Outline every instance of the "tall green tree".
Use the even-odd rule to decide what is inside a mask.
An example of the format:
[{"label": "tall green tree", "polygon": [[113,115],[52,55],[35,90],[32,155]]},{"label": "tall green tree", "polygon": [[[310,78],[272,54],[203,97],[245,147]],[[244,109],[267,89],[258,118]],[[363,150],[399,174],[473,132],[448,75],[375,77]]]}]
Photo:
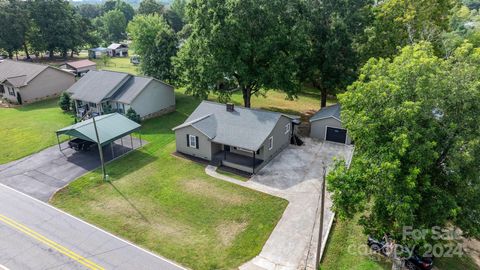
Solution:
[{"label": "tall green tree", "polygon": [[176,13],[181,20],[185,23],[187,22],[186,13],[186,9],[188,1],[189,0],[173,0],[171,4],[171,10]]},{"label": "tall green tree", "polygon": [[298,67],[297,58],[299,53],[305,49],[305,38],[304,27],[300,25],[303,17],[300,11],[298,1],[278,0],[192,0],[187,6],[187,15],[191,29],[191,34],[182,47],[175,61],[182,84],[186,86],[187,92],[205,99],[210,91],[214,91],[223,99],[228,99],[234,90],[240,90],[243,95],[244,106],[251,107],[251,96],[263,94],[269,89],[276,89],[283,90],[289,98],[295,97],[300,85],[297,79]]},{"label": "tall green tree", "polygon": [[299,61],[302,67],[302,71],[300,74],[302,80],[310,84],[321,93],[321,107],[326,107],[327,94],[335,94],[345,90],[348,85],[352,83],[355,79],[360,60],[356,48],[356,44],[360,38],[369,22],[370,16],[371,4],[371,0],[323,0],[320,5],[318,0],[310,0],[306,2],[306,9],[308,16],[309,28],[309,36],[308,40],[309,50],[302,54]]},{"label": "tall green tree", "polygon": [[[33,47],[41,46],[50,52],[50,57],[53,57],[55,51],[60,51],[65,58],[69,49],[73,48],[80,39],[71,33],[73,28],[77,27],[73,9],[69,2],[61,0],[52,0],[48,1],[36,0],[30,0],[26,3],[29,8],[32,20],[34,24],[34,28],[36,32],[35,42],[38,42],[38,45],[33,42],[30,42]],[[46,11],[48,11],[48,16],[46,16]]]},{"label": "tall green tree", "polygon": [[155,0],[142,0],[140,3],[138,10],[138,14],[145,15],[158,14],[162,14],[164,9],[164,6],[160,3]]},{"label": "tall green tree", "polygon": [[141,56],[140,66],[143,73],[147,75],[152,76],[158,79],[173,83],[174,77],[174,73],[172,63],[172,57],[176,55],[178,43],[175,33],[161,16],[155,14],[146,16],[138,15],[128,24],[128,32],[133,42],[134,51]]},{"label": "tall green tree", "polygon": [[23,49],[28,57],[30,55],[27,47],[26,38],[30,26],[29,15],[25,2],[17,0],[11,0],[9,1],[0,1],[0,48],[4,49],[7,53],[9,58],[13,57],[14,52]]},{"label": "tall green tree", "polygon": [[419,42],[424,41],[432,42],[435,46],[437,50],[440,46],[439,42],[442,32],[449,30],[449,19],[453,7],[457,4],[457,0],[391,0],[387,1],[381,1],[373,8],[375,18],[367,30],[366,38],[363,42],[362,51],[365,59],[372,57],[388,57],[398,53],[399,48]]},{"label": "tall green tree", "polygon": [[392,60],[380,58],[371,60],[363,67],[359,78],[340,99],[342,106],[342,119],[356,145],[355,153],[350,170],[339,164],[328,177],[329,190],[333,193],[332,198],[335,211],[342,217],[352,217],[359,212],[364,214],[362,220],[366,233],[380,236],[388,232],[401,243],[415,241],[411,239],[402,240],[403,226],[412,226],[416,229],[424,229],[430,232],[433,226],[447,228],[452,225],[461,229],[466,236],[480,237],[480,169],[480,131],[478,124],[480,120],[480,91],[478,85],[480,78],[480,50],[467,43],[462,46],[447,60],[435,56],[434,47],[427,42],[412,46],[407,46]]},{"label": "tall green tree", "polygon": [[86,4],[81,4],[75,7],[76,12],[80,14],[83,17],[89,19],[93,19],[98,17],[102,15],[103,12],[102,7],[101,5],[96,4],[84,3]]},{"label": "tall green tree", "polygon": [[106,0],[103,6],[103,12],[105,13],[116,10],[122,12],[125,18],[127,23],[131,20],[132,20],[135,14],[135,11],[132,6],[124,1],[120,0]]},{"label": "tall green tree", "polygon": [[115,9],[107,12],[101,17],[101,21],[102,33],[105,41],[110,42],[119,42],[126,38],[126,33],[127,21],[124,15],[121,11]]}]

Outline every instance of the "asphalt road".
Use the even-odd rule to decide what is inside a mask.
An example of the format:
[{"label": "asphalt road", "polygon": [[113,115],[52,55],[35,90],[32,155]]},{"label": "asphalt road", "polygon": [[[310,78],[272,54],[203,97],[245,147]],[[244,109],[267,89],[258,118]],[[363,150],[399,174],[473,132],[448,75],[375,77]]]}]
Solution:
[{"label": "asphalt road", "polygon": [[138,247],[38,200],[0,184],[0,269],[5,268],[13,270],[19,269],[23,270],[30,269],[93,269],[97,270],[104,269],[150,269],[179,270],[184,268]]}]

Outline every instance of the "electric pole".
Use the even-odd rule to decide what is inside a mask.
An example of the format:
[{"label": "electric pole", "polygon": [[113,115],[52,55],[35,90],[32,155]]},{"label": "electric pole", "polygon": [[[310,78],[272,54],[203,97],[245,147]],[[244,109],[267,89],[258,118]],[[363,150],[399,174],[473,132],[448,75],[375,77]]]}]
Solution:
[{"label": "electric pole", "polygon": [[319,269],[321,256],[321,251],[323,239],[323,235],[324,215],[325,202],[326,184],[326,168],[325,164],[323,164],[323,168],[322,183],[320,199],[320,215],[319,230],[319,234],[317,252],[317,265],[316,269]]},{"label": "electric pole", "polygon": [[106,178],[106,173],[104,161],[103,154],[102,146],[101,145],[97,128],[95,118],[95,116],[93,117],[92,118],[95,131],[96,137],[99,153],[101,164],[103,179],[105,182]]}]

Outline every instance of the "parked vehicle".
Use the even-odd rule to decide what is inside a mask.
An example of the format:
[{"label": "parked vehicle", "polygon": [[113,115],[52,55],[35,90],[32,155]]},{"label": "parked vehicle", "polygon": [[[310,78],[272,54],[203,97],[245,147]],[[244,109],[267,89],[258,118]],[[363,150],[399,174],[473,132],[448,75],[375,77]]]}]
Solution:
[{"label": "parked vehicle", "polygon": [[136,65],[140,64],[140,57],[137,55],[135,55],[130,58],[130,63],[134,64],[132,65]]},{"label": "parked vehicle", "polygon": [[[431,270],[433,267],[433,256],[431,255],[423,256],[419,255],[417,250],[415,249],[409,253],[412,255],[405,259],[405,267],[410,270]],[[386,257],[389,257],[388,245],[387,244],[386,237],[379,241],[369,236],[368,238],[367,245],[374,251]]]},{"label": "parked vehicle", "polygon": [[69,147],[75,150],[76,151],[89,151],[91,148],[95,143],[78,138],[71,140],[68,143]]}]

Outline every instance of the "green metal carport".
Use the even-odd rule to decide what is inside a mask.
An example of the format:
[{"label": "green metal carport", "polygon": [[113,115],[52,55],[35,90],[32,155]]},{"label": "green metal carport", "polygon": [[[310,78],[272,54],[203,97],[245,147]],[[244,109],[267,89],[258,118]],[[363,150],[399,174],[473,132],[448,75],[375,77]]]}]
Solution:
[{"label": "green metal carport", "polygon": [[[98,145],[100,157],[102,164],[102,169],[105,177],[105,172],[103,158],[103,152],[102,147],[112,143],[116,140],[129,135],[132,142],[132,150],[133,148],[133,142],[130,134],[140,129],[141,125],[118,113],[109,114],[98,116],[61,129],[56,131],[57,141],[61,152],[62,150],[59,138],[60,135],[65,135],[81,139],[92,142]],[[112,156],[113,154],[113,146],[112,148]],[[140,137],[140,143],[142,142]],[[122,144],[123,146],[123,139]]]}]

